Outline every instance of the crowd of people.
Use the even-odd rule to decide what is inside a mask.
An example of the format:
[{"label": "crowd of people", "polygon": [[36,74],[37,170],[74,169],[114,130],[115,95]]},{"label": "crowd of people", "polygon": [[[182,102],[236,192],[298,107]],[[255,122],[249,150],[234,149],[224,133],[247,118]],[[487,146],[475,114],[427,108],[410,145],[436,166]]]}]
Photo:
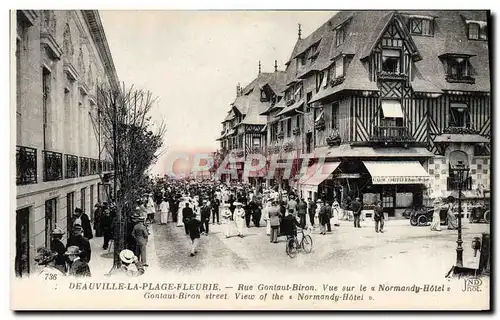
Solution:
[{"label": "crowd of people", "polygon": [[[191,243],[190,255],[194,256],[198,251],[199,238],[210,233],[210,219],[212,224],[222,224],[226,238],[237,237],[245,237],[246,229],[253,227],[266,227],[266,232],[271,243],[277,243],[280,236],[293,237],[297,236],[297,228],[308,229],[314,229],[319,228],[321,236],[332,232],[332,228],[340,225],[341,220],[354,221],[354,228],[360,228],[361,214],[361,204],[359,198],[349,199],[347,205],[342,209],[337,199],[328,200],[323,197],[317,200],[301,198],[294,190],[287,191],[280,190],[276,187],[268,188],[237,182],[231,184],[211,181],[198,182],[183,180],[167,180],[159,179],[155,181],[147,200],[143,201],[144,204],[150,203],[150,207],[146,206],[141,210],[145,213],[153,209],[160,218],[160,225],[170,221],[183,228]],[[377,212],[375,218],[378,222],[376,232],[383,232],[384,222],[384,216],[380,207]]]}]

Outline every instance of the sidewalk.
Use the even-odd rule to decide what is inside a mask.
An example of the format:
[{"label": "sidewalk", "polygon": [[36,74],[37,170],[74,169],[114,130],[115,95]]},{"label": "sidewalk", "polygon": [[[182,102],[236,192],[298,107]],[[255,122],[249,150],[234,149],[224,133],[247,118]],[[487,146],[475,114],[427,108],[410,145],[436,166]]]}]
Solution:
[{"label": "sidewalk", "polygon": [[[93,238],[89,240],[92,252],[91,261],[90,260],[89,265],[92,275],[93,276],[102,277],[110,271],[113,265],[113,260],[114,248],[110,244],[110,250],[106,250],[102,249],[103,241],[103,237]],[[147,260],[149,267],[148,266],[145,273],[159,270],[155,246],[155,237],[153,227],[149,227],[150,233],[147,249]]]}]

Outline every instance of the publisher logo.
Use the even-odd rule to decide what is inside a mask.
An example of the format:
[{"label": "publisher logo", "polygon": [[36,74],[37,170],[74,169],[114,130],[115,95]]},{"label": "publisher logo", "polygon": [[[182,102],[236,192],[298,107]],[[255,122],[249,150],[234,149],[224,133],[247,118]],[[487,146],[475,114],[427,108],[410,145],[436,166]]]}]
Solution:
[{"label": "publisher logo", "polygon": [[462,291],[465,292],[481,292],[481,290],[482,280],[478,278],[473,278],[475,279],[464,279],[464,287]]}]

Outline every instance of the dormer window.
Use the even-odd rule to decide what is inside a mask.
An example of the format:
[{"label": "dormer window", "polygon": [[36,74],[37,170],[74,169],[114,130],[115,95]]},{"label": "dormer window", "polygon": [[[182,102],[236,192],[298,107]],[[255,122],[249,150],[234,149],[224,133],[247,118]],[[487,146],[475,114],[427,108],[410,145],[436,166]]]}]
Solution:
[{"label": "dormer window", "polygon": [[417,17],[412,17],[410,20],[410,28],[411,34],[417,35],[432,36],[433,36],[434,31],[433,24],[433,19],[431,18]]},{"label": "dormer window", "polygon": [[471,69],[468,56],[448,56],[446,61],[447,65],[447,76],[446,80],[449,82],[459,82],[474,83],[474,79],[471,75]]},{"label": "dormer window", "polygon": [[383,72],[395,74],[400,73],[401,57],[401,51],[399,50],[384,49],[382,52],[382,70]]},{"label": "dormer window", "polygon": [[266,90],[261,89],[260,92],[260,98],[261,102],[266,102],[270,101],[270,100],[265,91]]},{"label": "dormer window", "polygon": [[340,46],[344,41],[345,39],[345,31],[344,26],[339,26],[335,31],[335,42],[336,46]]},{"label": "dormer window", "polygon": [[467,27],[468,39],[473,40],[487,40],[487,26],[486,22],[478,21],[468,21],[467,23]]}]

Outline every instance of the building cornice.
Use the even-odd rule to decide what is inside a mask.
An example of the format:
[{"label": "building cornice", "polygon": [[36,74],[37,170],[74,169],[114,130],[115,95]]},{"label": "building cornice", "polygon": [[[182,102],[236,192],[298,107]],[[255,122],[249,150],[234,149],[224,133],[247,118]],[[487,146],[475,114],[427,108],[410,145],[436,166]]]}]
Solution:
[{"label": "building cornice", "polygon": [[25,21],[31,26],[32,26],[36,23],[35,22],[39,16],[38,12],[35,10],[17,10],[18,14],[21,14]]},{"label": "building cornice", "polygon": [[41,46],[45,48],[50,55],[53,60],[60,60],[61,57],[63,53],[63,51],[57,43],[54,38],[53,35],[47,32],[41,32],[40,36],[40,40]]},{"label": "building cornice", "polygon": [[113,89],[118,90],[120,89],[118,78],[112,57],[101,20],[99,14],[97,10],[81,10],[82,13],[88,28],[93,41],[96,47],[109,79],[111,85]]}]

